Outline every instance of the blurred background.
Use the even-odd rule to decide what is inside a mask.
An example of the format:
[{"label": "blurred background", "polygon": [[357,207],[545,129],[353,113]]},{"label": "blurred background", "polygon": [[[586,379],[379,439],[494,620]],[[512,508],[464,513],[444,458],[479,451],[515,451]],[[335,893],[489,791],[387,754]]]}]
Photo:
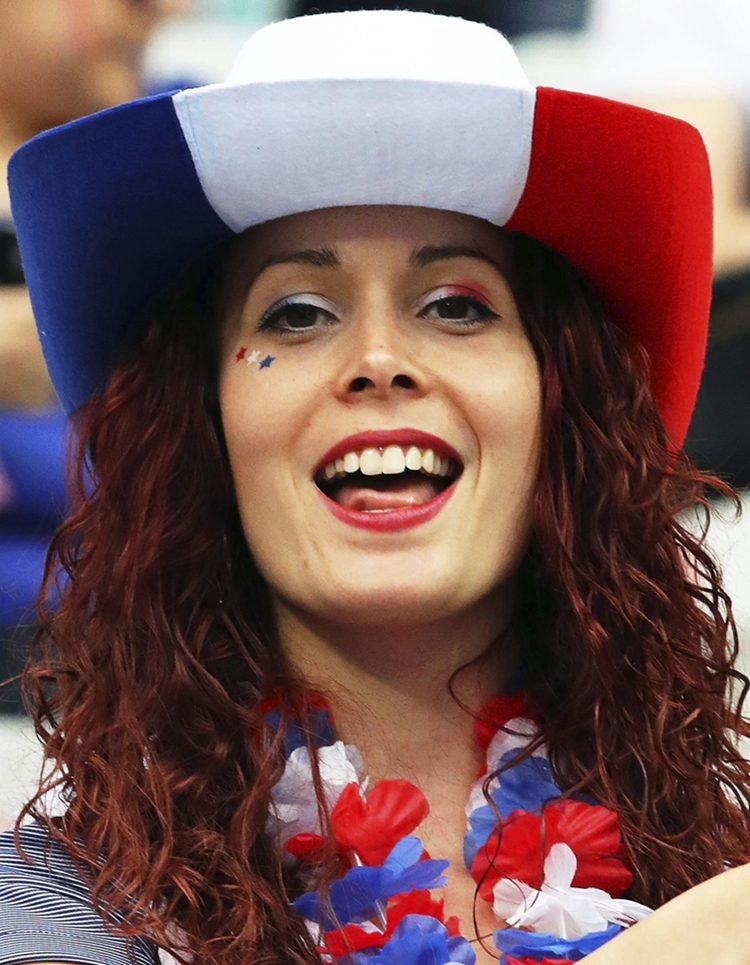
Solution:
[{"label": "blurred background", "polygon": [[[0,163],[4,171],[13,149],[43,129],[144,94],[223,80],[246,37],[272,20],[317,13],[393,6],[459,16],[495,26],[512,39],[532,83],[613,97],[686,118],[701,130],[711,158],[715,196],[715,280],[709,349],[702,387],[686,447],[699,466],[720,475],[741,491],[745,519],[736,522],[730,507],[717,498],[710,542],[722,565],[741,633],[741,668],[750,670],[750,3],[746,0],[438,0],[401,3],[286,0],[0,0]],[[34,607],[47,544],[64,511],[64,419],[46,375],[27,299],[4,178],[0,179],[0,680],[19,675],[34,629]],[[37,780],[40,756],[14,683],[0,689],[0,828],[10,823]]]}]

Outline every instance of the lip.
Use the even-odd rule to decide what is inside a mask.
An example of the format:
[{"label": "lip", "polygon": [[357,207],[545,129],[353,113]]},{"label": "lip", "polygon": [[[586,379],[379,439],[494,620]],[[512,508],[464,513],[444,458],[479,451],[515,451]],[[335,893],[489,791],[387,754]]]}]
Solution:
[{"label": "lip", "polygon": [[[425,503],[413,506],[381,511],[369,511],[355,510],[344,507],[317,488],[318,494],[328,510],[339,520],[354,527],[380,533],[395,532],[412,528],[427,522],[436,516],[445,506],[455,491],[460,476],[444,490]],[[460,466],[464,463],[456,449],[435,435],[411,427],[392,430],[374,430],[361,432],[342,439],[323,456],[316,467],[313,478],[329,463],[353,451],[360,451],[367,448],[384,448],[390,445],[414,445],[421,448],[430,448],[455,460]]]},{"label": "lip", "polygon": [[421,448],[430,448],[455,460],[459,465],[463,465],[463,460],[457,451],[445,441],[432,434],[412,428],[400,428],[392,430],[373,430],[360,432],[345,438],[336,444],[320,459],[313,473],[313,478],[329,463],[353,451],[360,451],[367,448],[384,448],[390,445],[415,445]]},{"label": "lip", "polygon": [[349,509],[332,500],[319,489],[317,491],[326,508],[339,520],[351,526],[376,532],[395,532],[412,528],[427,522],[433,518],[443,509],[455,490],[458,478],[451,485],[427,502],[416,506],[378,511],[366,511]]}]

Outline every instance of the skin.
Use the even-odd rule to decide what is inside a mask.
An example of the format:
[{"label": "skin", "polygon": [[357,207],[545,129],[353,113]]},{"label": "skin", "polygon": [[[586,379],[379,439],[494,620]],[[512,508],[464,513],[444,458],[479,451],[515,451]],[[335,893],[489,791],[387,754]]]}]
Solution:
[{"label": "skin", "polygon": [[[451,858],[454,871],[445,895],[449,906],[469,922],[474,885],[460,858],[467,789],[480,766],[470,718],[447,698],[448,679],[457,668],[483,654],[506,626],[512,607],[515,572],[528,539],[540,444],[541,388],[538,367],[503,270],[506,254],[502,232],[486,222],[459,214],[415,208],[336,208],[288,217],[249,231],[229,268],[221,345],[220,396],[223,424],[245,535],[273,597],[281,643],[293,664],[310,682],[330,693],[340,735],[361,747],[372,778],[401,776],[418,783],[431,801],[432,813],[419,830],[429,851]],[[343,524],[325,506],[312,476],[332,445],[358,431],[407,427],[427,431],[450,443],[462,457],[463,473],[450,500],[437,516],[420,526],[394,533],[375,533]],[[305,292],[325,299],[330,311],[313,313],[314,326],[299,334],[258,330],[259,320],[279,299]],[[457,692],[468,705],[476,708],[503,684],[511,653],[506,644],[461,676]],[[494,315],[485,321],[459,324],[434,304],[447,286],[461,284]],[[487,257],[449,257],[419,268],[409,264],[412,252],[428,245],[471,247]],[[303,250],[335,249],[340,267],[290,263],[261,268],[269,258]],[[235,358],[242,347],[276,359],[263,371]],[[476,312],[463,301],[458,314],[469,321]]]},{"label": "skin", "polygon": [[[447,914],[458,914],[466,932],[471,928],[474,885],[460,858],[466,792],[479,764],[470,719],[446,697],[447,680],[456,668],[483,654],[505,625],[513,605],[514,574],[529,535],[532,493],[539,456],[541,389],[538,368],[503,271],[505,256],[502,233],[487,223],[463,215],[412,208],[332,209],[284,218],[248,232],[229,269],[221,343],[220,398],[223,422],[245,534],[272,593],[281,644],[305,679],[328,693],[342,739],[359,745],[372,778],[405,777],[423,788],[432,811],[418,830],[429,852],[452,861],[444,895]],[[451,443],[462,456],[465,471],[451,500],[437,517],[420,527],[392,535],[356,530],[335,519],[321,502],[310,477],[322,456],[341,438],[364,429],[402,427],[424,428]],[[670,965],[695,960],[731,965],[750,963],[744,913],[750,869],[743,866],[692,889],[588,958],[592,965],[629,965],[638,960]],[[261,315],[282,297],[303,291],[327,298],[333,318],[298,337],[257,330]],[[458,330],[423,307],[443,286],[460,283],[481,289],[498,318],[474,330]],[[512,651],[510,640],[457,679],[457,693],[474,709],[507,679]],[[410,252],[423,245],[470,245],[496,261],[498,268],[476,258],[448,258],[421,269],[410,267]],[[335,248],[340,268],[287,264],[261,269],[267,258],[310,248]],[[235,358],[241,347],[276,357],[271,367],[262,371]],[[485,902],[476,907],[479,935],[488,936],[498,925]],[[497,960],[475,944],[479,965]]]},{"label": "skin", "polygon": [[[328,689],[340,736],[359,745],[372,777],[407,777],[426,791],[433,812],[418,830],[431,854],[450,858],[453,867],[444,893],[447,914],[458,914],[469,932],[474,884],[462,867],[460,852],[467,789],[478,767],[470,719],[445,697],[449,672],[483,651],[505,624],[513,599],[513,574],[529,533],[531,495],[541,441],[539,430],[540,387],[538,370],[503,273],[476,259],[450,259],[416,271],[409,267],[409,252],[421,244],[469,244],[504,264],[503,234],[481,221],[444,212],[373,208],[323,211],[279,220],[248,233],[229,269],[221,344],[220,399],[228,448],[246,537],[270,586],[279,622],[280,641],[292,661],[314,685]],[[319,457],[340,437],[361,429],[406,424],[427,429],[450,441],[464,458],[464,493],[425,528],[387,535],[346,531],[319,507],[309,476]],[[674,964],[698,961],[721,965],[750,965],[746,918],[750,865],[719,876],[685,893],[586,959],[593,965]],[[414,310],[415,300],[459,279],[483,287],[500,318],[477,333],[460,335]],[[256,333],[258,319],[280,296],[303,291],[323,295],[338,307],[335,324],[291,342],[275,333]],[[508,672],[508,647],[460,678],[459,694],[471,707],[502,686]],[[264,259],[279,253],[335,245],[342,267],[274,266],[259,275]],[[277,357],[270,369],[261,371],[234,359],[243,344]],[[478,933],[487,936],[496,925],[488,905],[478,903]],[[498,960],[475,944],[479,965]],[[454,522],[453,511],[461,516],[464,540]],[[353,391],[355,379],[365,379],[364,389]],[[445,568],[452,557],[452,580]]]}]

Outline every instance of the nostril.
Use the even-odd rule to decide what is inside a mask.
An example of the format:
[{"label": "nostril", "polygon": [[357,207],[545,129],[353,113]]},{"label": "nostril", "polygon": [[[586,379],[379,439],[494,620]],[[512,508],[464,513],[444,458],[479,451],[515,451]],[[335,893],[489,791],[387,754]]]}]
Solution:
[{"label": "nostril", "polygon": [[392,385],[405,388],[415,388],[415,381],[409,376],[404,374],[397,374],[392,381]]},{"label": "nostril", "polygon": [[373,385],[372,381],[366,377],[359,377],[354,379],[351,383],[351,390],[355,392],[361,392],[369,386]]}]

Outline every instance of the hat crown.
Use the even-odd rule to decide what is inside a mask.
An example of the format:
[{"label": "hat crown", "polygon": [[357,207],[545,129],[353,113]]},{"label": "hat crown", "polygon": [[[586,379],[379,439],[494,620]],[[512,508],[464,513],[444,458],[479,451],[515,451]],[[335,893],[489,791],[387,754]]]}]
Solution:
[{"label": "hat crown", "polygon": [[309,15],[277,22],[257,31],[243,46],[225,82],[232,85],[323,79],[383,79],[420,80],[443,83],[476,84],[529,90],[531,86],[511,46],[503,35],[488,26],[454,17],[400,10],[378,10]]}]

